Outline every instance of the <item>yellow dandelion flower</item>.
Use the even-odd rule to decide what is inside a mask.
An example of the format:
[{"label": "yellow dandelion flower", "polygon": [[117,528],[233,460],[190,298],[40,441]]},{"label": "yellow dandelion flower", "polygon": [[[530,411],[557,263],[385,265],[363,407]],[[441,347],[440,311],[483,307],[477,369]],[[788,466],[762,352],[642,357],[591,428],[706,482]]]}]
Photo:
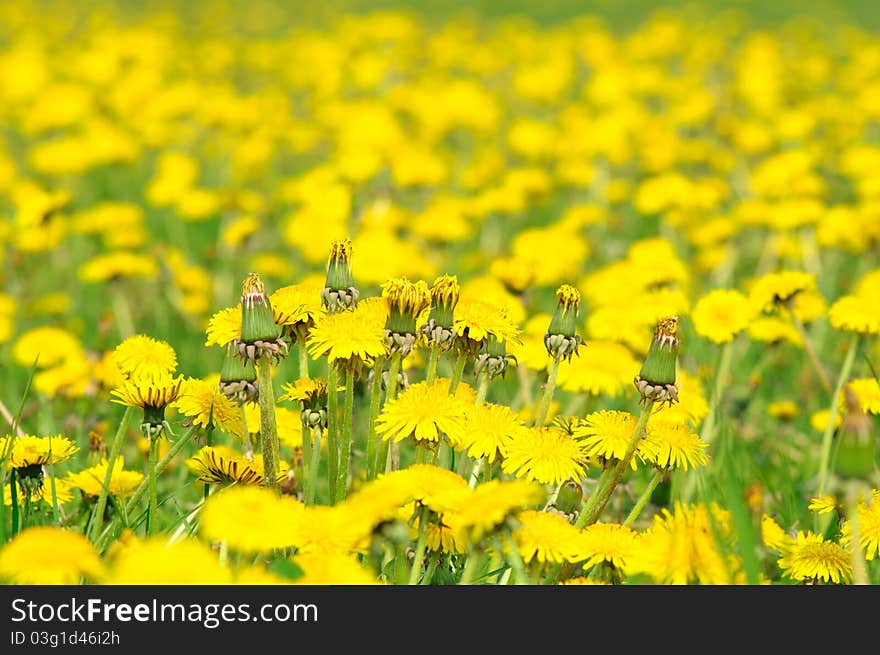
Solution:
[{"label": "yellow dandelion flower", "polygon": [[379,583],[374,573],[360,563],[355,557],[344,554],[331,552],[325,553],[311,552],[297,554],[292,560],[303,572],[302,576],[294,580],[294,584],[307,585],[373,585]]},{"label": "yellow dandelion flower", "polygon": [[[187,468],[196,475],[198,480],[205,483],[225,485],[235,483],[260,485],[264,483],[264,472],[262,464],[262,459],[259,455],[255,455],[253,461],[248,460],[241,454],[229,447],[218,445],[213,447],[207,446],[203,447],[192,457],[186,461]],[[280,468],[276,478],[279,483],[286,478],[288,467],[285,462],[279,462]]]},{"label": "yellow dandelion flower", "polygon": [[156,378],[173,374],[177,366],[177,356],[172,346],[164,341],[154,339],[145,335],[136,335],[126,339],[113,350],[113,361],[125,378],[133,377]]},{"label": "yellow dandelion flower", "polygon": [[778,565],[788,578],[806,582],[821,582],[838,584],[850,582],[852,575],[852,566],[848,553],[839,544],[825,540],[823,536],[809,532],[798,531],[793,542],[785,553],[778,559]]},{"label": "yellow dandelion flower", "polygon": [[503,257],[493,260],[490,266],[490,273],[501,282],[511,293],[522,294],[532,285],[536,278],[536,273],[534,263],[522,257]]},{"label": "yellow dandelion flower", "polygon": [[387,355],[384,331],[384,321],[380,325],[376,320],[378,312],[370,303],[360,302],[353,311],[334,312],[322,315],[311,330],[306,343],[310,355],[316,359],[326,356],[330,363],[340,360],[350,360],[357,359],[367,365],[371,365],[375,358]]},{"label": "yellow dandelion flower", "polygon": [[441,435],[446,435],[452,444],[456,444],[461,439],[465,418],[465,406],[459,399],[448,394],[448,389],[438,384],[427,385],[424,381],[408,386],[397,398],[387,401],[376,421],[376,432],[386,440],[391,439],[398,442],[411,436],[417,441],[426,441],[435,442],[440,440]]},{"label": "yellow dandelion flower", "polygon": [[729,513],[714,505],[699,504],[690,506],[677,502],[672,510],[664,508],[654,517],[653,524],[637,538],[636,545],[626,563],[625,570],[628,575],[642,573],[650,575],[656,583],[680,585],[694,583],[715,585],[736,583],[741,567],[738,558],[728,552],[733,538]]},{"label": "yellow dandelion flower", "polygon": [[245,553],[270,553],[275,549],[294,546],[294,526],[304,509],[303,504],[291,498],[279,496],[276,492],[261,486],[249,485],[234,485],[223,489],[208,497],[201,512],[199,532],[202,537],[210,541],[225,541],[230,549]]},{"label": "yellow dandelion flower", "polygon": [[[830,419],[830,411],[826,409],[824,410],[819,410],[811,415],[810,422],[812,427],[819,432],[824,432]],[[835,417],[835,429],[839,428],[842,424],[843,418],[839,412]]]},{"label": "yellow dandelion flower", "polygon": [[595,523],[582,530],[580,535],[579,552],[579,559],[585,560],[583,568],[588,569],[595,565],[607,562],[617,568],[624,568],[636,544],[636,533],[629,527],[614,523]]},{"label": "yellow dandelion flower", "polygon": [[125,251],[117,251],[96,255],[80,267],[79,272],[80,279],[86,282],[102,282],[124,277],[140,277],[148,279],[156,278],[158,271],[158,266],[153,256]]},{"label": "yellow dandelion flower", "polygon": [[276,323],[287,328],[293,328],[299,326],[309,328],[316,322],[323,313],[321,297],[322,284],[309,284],[301,283],[278,288],[268,297],[274,312]]},{"label": "yellow dandelion flower", "polygon": [[512,532],[521,557],[526,564],[536,559],[540,563],[549,562],[556,563],[577,561],[580,557],[581,549],[580,531],[572,525],[561,515],[539,510],[525,510],[517,516],[518,527]]},{"label": "yellow dandelion flower", "polygon": [[515,438],[527,429],[524,421],[507,406],[490,403],[484,403],[477,405],[465,405],[464,424],[460,432],[460,438],[455,445],[456,450],[466,450],[469,456],[476,459],[484,457],[491,463],[497,458],[504,459],[507,455],[507,446],[510,440]]},{"label": "yellow dandelion flower", "polygon": [[[12,468],[23,469],[30,467],[37,467],[50,464],[59,464],[66,461],[80,449],[73,440],[62,436],[43,437],[26,434],[19,436],[6,435],[0,442],[0,454],[9,452],[9,464]],[[9,448],[10,440],[12,443],[11,452]]]},{"label": "yellow dandelion flower", "polygon": [[[575,425],[573,432],[574,436],[580,443],[584,451],[589,458],[622,460],[626,454],[638,421],[635,417],[627,412],[612,410],[601,410],[587,415]],[[637,467],[636,457],[632,457],[630,465],[635,471]],[[644,438],[638,446],[637,455],[643,451]]]},{"label": "yellow dandelion flower", "polygon": [[234,307],[228,307],[217,312],[209,319],[206,332],[207,337],[204,345],[207,347],[213,345],[219,345],[223,348],[229,343],[241,337],[242,321],[242,308],[240,303]]},{"label": "yellow dandelion flower", "polygon": [[533,480],[546,484],[559,484],[569,479],[579,480],[584,477],[587,454],[581,442],[566,432],[552,427],[532,427],[518,433],[508,443],[506,456],[502,463],[502,467],[505,472],[527,480]]},{"label": "yellow dandelion flower", "polygon": [[749,299],[756,311],[773,311],[777,306],[787,304],[800,293],[817,289],[815,275],[807,272],[792,270],[786,270],[778,272],[766,274],[752,281],[749,290]]},{"label": "yellow dandelion flower", "polygon": [[617,342],[600,340],[585,341],[578,358],[573,358],[560,364],[557,381],[560,388],[571,393],[586,393],[596,396],[604,396],[617,397],[632,384],[634,378],[640,370],[641,364],[627,347]]},{"label": "yellow dandelion flower", "polygon": [[800,408],[798,404],[791,400],[784,400],[772,402],[766,408],[767,414],[771,417],[785,421],[789,421],[798,416],[800,412]]},{"label": "yellow dandelion flower", "polygon": [[14,343],[12,349],[12,356],[14,361],[21,366],[32,367],[36,360],[38,367],[47,367],[61,363],[78,353],[82,352],[82,344],[76,336],[68,331],[61,328],[46,326],[31,329],[22,334]]},{"label": "yellow dandelion flower", "polygon": [[191,423],[206,429],[210,427],[216,428],[237,438],[241,439],[244,434],[240,408],[231,400],[219,391],[218,380],[202,380],[188,377],[182,384],[179,397],[171,404],[179,413],[191,419]]},{"label": "yellow dandelion flower", "polygon": [[293,383],[286,383],[282,385],[283,394],[278,397],[278,401],[297,401],[301,403],[306,407],[317,407],[326,404],[328,390],[326,378],[299,378]]},{"label": "yellow dandelion flower", "polygon": [[755,315],[754,307],[745,295],[736,290],[717,289],[709,292],[698,300],[691,315],[696,333],[718,344],[729,342],[739,333],[746,329]]},{"label": "yellow dandelion flower", "polygon": [[880,309],[873,298],[850,295],[842,297],[832,304],[828,312],[829,323],[835,328],[844,331],[868,335],[880,334]]},{"label": "yellow dandelion flower", "polygon": [[111,391],[112,401],[126,406],[143,408],[146,414],[151,410],[163,409],[178,399],[184,380],[183,376],[173,377],[169,373],[155,378],[145,378],[139,377],[127,379],[121,386]]},{"label": "yellow dandelion flower", "polygon": [[459,301],[453,313],[455,331],[458,337],[480,343],[487,341],[490,335],[500,342],[517,340],[519,331],[517,327],[502,308],[492,303],[462,296]]},{"label": "yellow dandelion flower", "polygon": [[521,510],[534,509],[546,500],[546,493],[542,485],[524,480],[499,480],[495,479],[478,485],[468,496],[468,502],[464,504],[456,511],[449,512],[446,516],[446,523],[463,541],[475,543],[504,523],[508,518],[517,515]]},{"label": "yellow dandelion flower", "polygon": [[752,321],[749,325],[747,329],[749,336],[756,341],[772,344],[786,342],[796,346],[803,347],[803,342],[802,337],[790,320],[786,320],[773,316],[762,316]]},{"label": "yellow dandelion flower", "polygon": [[649,422],[646,436],[640,444],[640,456],[661,469],[679,469],[686,470],[693,467],[705,466],[709,461],[709,456],[706,452],[709,444],[701,440],[699,436],[687,425],[666,420],[657,420]]},{"label": "yellow dandelion flower", "polygon": [[[108,466],[108,461],[103,457],[98,464],[78,472],[68,474],[67,480],[71,487],[79,489],[86,495],[95,497],[99,496],[102,489]],[[124,458],[120,455],[113,464],[109,487],[109,492],[115,496],[122,497],[131,495],[144,479],[143,473],[131,470],[124,470]]]},{"label": "yellow dandelion flower", "polygon": [[299,553],[324,553],[353,554],[363,551],[367,547],[374,525],[374,517],[362,515],[359,507],[342,504],[335,506],[314,505],[305,507],[291,524],[292,538],[292,546],[296,547]]},{"label": "yellow dandelion flower", "polygon": [[838,506],[837,498],[834,495],[826,494],[819,497],[811,498],[808,505],[808,509],[819,514],[829,513],[836,510]]},{"label": "yellow dandelion flower", "polygon": [[412,501],[429,508],[437,514],[441,514],[459,507],[462,502],[466,502],[463,497],[473,492],[466,481],[454,472],[430,464],[416,464],[409,467],[383,475],[366,488],[388,487],[395,490],[399,498],[405,499],[402,503]]},{"label": "yellow dandelion flower", "polygon": [[154,537],[142,540],[133,539],[115,552],[110,560],[109,573],[102,583],[114,585],[220,585],[231,584],[233,576],[229,568],[220,562],[216,552],[208,546],[193,539],[186,539],[170,543],[167,537]]},{"label": "yellow dandelion flower", "polygon": [[[860,501],[857,506],[858,518],[859,545],[865,552],[865,557],[869,562],[880,556],[880,490],[874,489],[868,501]],[[843,522],[841,530],[841,545],[848,550],[852,548],[852,527],[850,519]]]},{"label": "yellow dandelion flower", "polygon": [[865,413],[876,414],[880,414],[880,384],[877,379],[873,378],[860,378],[851,380],[847,386],[855,395],[858,400],[861,411]]},{"label": "yellow dandelion flower", "polygon": [[761,518],[761,537],[764,544],[767,548],[780,553],[786,552],[794,542],[794,538],[784,530],[772,516],[764,513]]},{"label": "yellow dandelion flower", "polygon": [[84,580],[91,583],[103,582],[104,567],[99,555],[89,540],[80,534],[64,529],[46,526],[28,528],[18,534],[0,550],[0,578],[11,584],[40,585],[77,585]]}]

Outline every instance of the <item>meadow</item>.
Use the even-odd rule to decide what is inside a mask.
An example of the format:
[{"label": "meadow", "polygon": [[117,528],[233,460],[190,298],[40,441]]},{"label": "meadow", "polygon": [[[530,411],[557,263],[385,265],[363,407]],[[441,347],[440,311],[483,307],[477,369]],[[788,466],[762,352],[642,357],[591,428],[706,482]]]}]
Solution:
[{"label": "meadow", "polygon": [[780,9],[626,2],[530,9],[528,3],[373,3],[97,2],[80,5],[32,0],[0,1],[0,580],[3,584],[602,585],[880,585],[880,481],[876,448],[880,400],[880,21],[854,4],[826,4],[813,16]]}]

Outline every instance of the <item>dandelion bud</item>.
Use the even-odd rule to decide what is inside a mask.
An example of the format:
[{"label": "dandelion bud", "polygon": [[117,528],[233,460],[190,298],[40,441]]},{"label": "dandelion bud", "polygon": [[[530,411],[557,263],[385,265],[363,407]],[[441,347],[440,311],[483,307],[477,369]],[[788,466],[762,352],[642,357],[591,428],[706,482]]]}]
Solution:
[{"label": "dandelion bud", "polygon": [[242,287],[242,321],[241,336],[237,341],[239,355],[253,363],[261,357],[268,357],[276,361],[287,354],[288,345],[281,337],[282,329],[275,321],[274,313],[260,276],[252,272],[244,281]]},{"label": "dandelion bud", "polygon": [[427,322],[422,327],[422,333],[430,343],[445,350],[452,346],[455,335],[453,313],[460,297],[460,287],[455,276],[445,275],[436,278],[430,290],[431,308]]},{"label": "dandelion bud", "polygon": [[240,358],[237,345],[232,341],[227,346],[220,374],[219,390],[228,398],[240,404],[246,402],[256,402],[258,398],[258,386],[256,380],[256,370],[254,365],[250,360]]},{"label": "dandelion bud", "polygon": [[491,380],[504,374],[511,361],[515,367],[517,363],[516,357],[506,352],[505,342],[497,339],[495,336],[490,334],[487,339],[486,344],[486,351],[477,356],[474,366],[474,371],[477,376],[485,370]]},{"label": "dandelion bud", "polygon": [[567,515],[571,515],[579,511],[583,503],[583,491],[580,484],[573,479],[569,479],[560,486],[556,499],[553,504],[555,508]]},{"label": "dandelion bud", "polygon": [[382,295],[386,300],[389,312],[385,327],[385,334],[386,344],[391,352],[400,352],[404,357],[411,352],[415,344],[417,328],[416,321],[419,314],[430,306],[431,300],[430,290],[424,281],[412,282],[404,278],[395,278],[385,283],[382,288]]},{"label": "dandelion bud", "polygon": [[839,433],[839,443],[835,466],[835,470],[838,476],[847,479],[865,479],[875,470],[876,438],[872,431],[873,423],[871,419],[862,409],[855,393],[847,386],[845,393],[846,405],[847,409]]},{"label": "dandelion bud", "polygon": [[677,369],[677,364],[680,342],[677,332],[678,326],[678,316],[672,316],[660,320],[657,324],[652,342],[640,372],[635,380],[635,384],[641,395],[642,402],[652,401],[671,404],[678,402],[678,389],[676,385]]},{"label": "dandelion bud", "polygon": [[341,241],[334,241],[331,245],[331,250],[328,262],[325,286],[321,293],[322,304],[331,313],[347,309],[353,309],[357,304],[359,297],[359,292],[354,283],[351,264],[352,252],[352,242],[348,239]]},{"label": "dandelion bud", "polygon": [[576,288],[566,284],[559,287],[556,292],[557,306],[547,331],[544,342],[547,350],[551,357],[558,357],[569,360],[577,353],[579,347],[583,342],[582,338],[576,333],[579,311],[580,295]]}]

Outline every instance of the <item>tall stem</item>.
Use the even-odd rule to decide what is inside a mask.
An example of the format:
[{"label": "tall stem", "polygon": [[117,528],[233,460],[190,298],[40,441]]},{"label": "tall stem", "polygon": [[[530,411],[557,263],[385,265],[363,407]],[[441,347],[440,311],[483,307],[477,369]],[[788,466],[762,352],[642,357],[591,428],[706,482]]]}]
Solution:
[{"label": "tall stem", "polygon": [[109,450],[107,466],[101,490],[100,490],[96,506],[93,522],[90,530],[92,541],[96,539],[102,526],[114,465],[119,454],[126,429],[134,410],[133,407],[128,406],[125,411],[121,419]]},{"label": "tall stem", "polygon": [[848,485],[847,494],[847,511],[850,527],[850,552],[853,574],[853,582],[857,585],[869,585],[870,581],[865,554],[861,544],[861,535],[859,517],[859,490],[860,486],[858,482],[852,482]]},{"label": "tall stem", "polygon": [[257,367],[258,371],[259,404],[260,410],[260,444],[263,463],[264,485],[268,488],[277,488],[277,464],[278,442],[275,411],[274,391],[270,365],[268,358],[264,358]]},{"label": "tall stem", "polygon": [[309,356],[304,342],[300,339],[299,348],[299,377],[307,379],[310,377],[309,366]]},{"label": "tall stem", "polygon": [[429,510],[426,506],[420,507],[419,518],[419,532],[413,562],[410,572],[408,585],[417,585],[421,573],[424,556],[426,548]]},{"label": "tall stem", "polygon": [[[199,427],[194,425],[189,430],[172,444],[168,451],[159,461],[155,469],[156,475],[160,475],[168,466],[172,460],[183,448],[191,439]],[[126,514],[130,514],[147,491],[148,487],[148,483],[145,479],[136,489],[125,505]]]},{"label": "tall stem", "polygon": [[151,535],[155,529],[157,520],[157,510],[158,506],[157,497],[157,471],[159,442],[161,433],[150,437],[148,482],[149,488],[149,502],[147,519],[146,524],[146,536]]},{"label": "tall stem", "polygon": [[10,483],[11,507],[11,537],[14,537],[18,533],[19,527],[19,507],[17,487],[18,483],[17,478],[17,469],[12,468],[9,475]]},{"label": "tall stem", "polygon": [[851,372],[859,344],[860,337],[857,333],[852,339],[842,367],[832,396],[829,410],[828,421],[823,434],[819,469],[818,496],[824,495],[830,471],[830,465],[832,445],[832,440],[838,415],[838,403],[843,387]]},{"label": "tall stem", "polygon": [[315,441],[312,447],[311,462],[309,468],[309,481],[308,492],[305,497],[305,504],[314,504],[316,495],[317,483],[320,462],[321,444],[321,427],[316,427],[313,432]]},{"label": "tall stem", "polygon": [[432,385],[435,379],[440,356],[440,349],[435,345],[431,345],[429,352],[429,357],[426,369],[426,382],[428,386]]},{"label": "tall stem", "polygon": [[461,352],[457,356],[449,386],[449,394],[453,396],[456,392],[464,371],[464,369],[467,363],[467,355],[465,352]]},{"label": "tall stem", "polygon": [[478,383],[476,395],[475,404],[479,405],[483,403],[487,396],[490,380],[489,374],[485,370],[480,373]]},{"label": "tall stem", "polygon": [[[385,401],[387,402],[396,398],[398,383],[398,376],[401,368],[402,358],[400,352],[394,352],[391,357],[388,382]],[[381,472],[387,472],[389,466],[390,440],[383,440],[378,447],[378,453],[376,467],[376,476]]]},{"label": "tall stem", "polygon": [[579,530],[597,521],[626,470],[643,436],[654,405],[654,400],[647,400],[643,407],[637,424],[632,434],[628,448],[623,458],[604,473],[596,489],[581,512],[575,524]]},{"label": "tall stem", "polygon": [[344,499],[346,494],[352,443],[352,432],[354,385],[354,374],[353,365],[349,364],[346,369],[345,396],[343,416],[342,439],[340,450],[340,463],[338,471],[336,498],[340,500]]},{"label": "tall stem", "polygon": [[335,505],[339,461],[338,426],[338,373],[335,363],[328,361],[328,425],[327,434],[328,468],[330,503]]},{"label": "tall stem", "polygon": [[663,478],[665,471],[657,469],[654,473],[647,487],[642,493],[634,506],[624,521],[623,525],[630,528],[640,515],[649,501],[652,494]]},{"label": "tall stem", "polygon": [[376,422],[379,412],[381,398],[382,380],[382,374],[384,367],[385,357],[378,357],[374,363],[370,383],[370,405],[369,424],[367,442],[367,479],[371,480],[376,477],[377,467],[377,445]]},{"label": "tall stem", "polygon": [[469,585],[473,584],[473,580],[481,560],[482,560],[482,552],[473,546],[469,546],[465,565],[458,583],[460,585]]},{"label": "tall stem", "polygon": [[553,394],[555,390],[561,356],[557,355],[552,359],[548,373],[548,377],[545,388],[534,423],[535,427],[542,427],[546,422],[551,407]]},{"label": "tall stem", "polygon": [[312,430],[305,420],[301,420],[302,450],[302,491],[304,500],[310,496],[311,474],[312,448]]}]

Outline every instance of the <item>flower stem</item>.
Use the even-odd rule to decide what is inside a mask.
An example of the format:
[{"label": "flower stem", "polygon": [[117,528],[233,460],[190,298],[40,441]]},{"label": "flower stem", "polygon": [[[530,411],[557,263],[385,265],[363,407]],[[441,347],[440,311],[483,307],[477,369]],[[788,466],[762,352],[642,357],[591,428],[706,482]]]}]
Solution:
[{"label": "flower stem", "polygon": [[623,525],[630,528],[640,515],[650,498],[656,488],[662,480],[665,473],[665,471],[657,469],[654,473],[646,488],[642,493],[626,518]]},{"label": "flower stem", "polygon": [[268,488],[277,488],[277,456],[278,450],[277,443],[278,439],[277,434],[274,393],[271,372],[271,366],[267,359],[263,359],[258,367],[258,377],[260,420],[260,445],[263,463],[264,485]]},{"label": "flower stem", "polygon": [[157,520],[157,510],[158,506],[157,497],[157,463],[160,437],[158,435],[150,437],[148,482],[149,488],[149,503],[146,524],[146,535],[150,536],[153,532],[155,528]]},{"label": "flower stem", "polygon": [[424,506],[420,508],[419,519],[419,532],[413,562],[410,572],[408,584],[413,585],[418,584],[421,573],[424,556],[426,548],[428,521],[428,508]]},{"label": "flower stem", "polygon": [[316,492],[321,450],[321,427],[316,427],[313,432],[315,440],[312,448],[311,461],[309,468],[309,479],[308,493],[305,497],[306,504],[314,504]]},{"label": "flower stem", "polygon": [[819,378],[822,385],[826,392],[831,393],[832,389],[830,379],[827,372],[819,359],[811,340],[802,321],[798,318],[793,310],[789,311],[794,326],[801,337],[806,352],[811,363]]},{"label": "flower stem", "polygon": [[367,453],[366,457],[367,465],[367,480],[371,480],[376,477],[377,465],[377,445],[376,424],[381,400],[382,374],[384,367],[385,357],[378,357],[373,366],[370,382],[370,405],[369,424],[367,442]]},{"label": "flower stem", "polygon": [[342,440],[340,450],[340,464],[338,470],[337,489],[336,496],[337,500],[343,500],[346,495],[352,444],[352,431],[354,388],[354,373],[353,366],[349,365],[346,369],[345,396],[343,413]]},{"label": "flower stem", "polygon": [[596,522],[629,465],[639,443],[643,437],[654,405],[654,400],[647,400],[643,407],[637,424],[632,434],[628,448],[623,458],[615,465],[606,470],[603,474],[595,491],[588,499],[574,526],[581,529]]},{"label": "flower stem", "polygon": [[[514,575],[515,584],[520,585],[527,585],[531,584],[531,580],[518,548],[516,541],[508,530],[504,536],[507,547],[507,554],[506,558],[511,565]],[[498,544],[499,551],[503,556],[502,542],[499,537]]]},{"label": "flower stem", "polygon": [[555,390],[558,373],[559,365],[561,357],[558,355],[552,359],[550,366],[544,392],[538,410],[533,426],[540,427],[545,425],[551,406],[553,394]]},{"label": "flower stem", "polygon": [[482,558],[481,552],[473,546],[469,546],[465,565],[458,583],[460,585],[472,585],[475,574]]},{"label": "flower stem", "polygon": [[113,470],[114,464],[119,454],[126,429],[134,410],[132,406],[127,406],[118,426],[113,440],[110,445],[107,468],[105,474],[101,490],[100,490],[90,531],[93,543],[97,537],[102,526]]},{"label": "flower stem", "polygon": [[449,394],[453,396],[456,392],[464,371],[464,369],[467,363],[467,353],[462,352],[457,356],[449,386]]},{"label": "flower stem", "polygon": [[328,361],[328,421],[327,435],[329,491],[331,505],[336,503],[336,489],[338,473],[338,460],[339,456],[338,433],[338,372],[334,363]]},{"label": "flower stem", "polygon": [[475,404],[479,405],[483,403],[487,396],[490,380],[488,373],[485,370],[480,373],[478,383]]},{"label": "flower stem", "polygon": [[426,382],[428,386],[432,385],[435,379],[440,356],[440,349],[435,345],[431,345],[429,352],[429,357],[426,370]]},{"label": "flower stem", "polygon": [[299,347],[299,377],[307,380],[310,376],[309,367],[309,356],[305,344],[300,340]]},{"label": "flower stem", "polygon": [[10,483],[11,505],[11,537],[14,537],[18,533],[19,527],[19,508],[17,488],[18,483],[17,478],[16,469],[12,468],[9,475]]},{"label": "flower stem", "polygon": [[439,564],[441,557],[439,553],[437,555],[431,558],[429,562],[426,570],[419,583],[421,585],[429,585],[433,578],[435,572]]},{"label": "flower stem", "polygon": [[823,495],[827,486],[830,470],[832,443],[836,420],[838,416],[838,403],[843,387],[851,372],[861,337],[857,334],[852,339],[831,398],[828,420],[822,439],[818,483],[818,496]]},{"label": "flower stem", "polygon": [[302,492],[304,501],[310,496],[311,477],[312,445],[312,430],[306,421],[301,419],[302,451]]},{"label": "flower stem", "polygon": [[[388,382],[385,400],[387,402],[394,399],[396,397],[398,382],[398,376],[401,368],[402,358],[400,352],[394,352],[391,357]],[[387,472],[390,467],[390,440],[383,440],[379,446],[376,467],[376,476],[380,471]]]}]

